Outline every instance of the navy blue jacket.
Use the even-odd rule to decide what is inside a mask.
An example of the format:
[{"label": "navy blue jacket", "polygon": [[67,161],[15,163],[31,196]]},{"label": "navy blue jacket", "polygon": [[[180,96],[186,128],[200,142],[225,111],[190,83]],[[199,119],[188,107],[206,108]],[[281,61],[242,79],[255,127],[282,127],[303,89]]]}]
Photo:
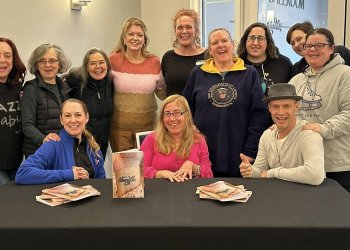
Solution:
[{"label": "navy blue jacket", "polygon": [[[15,180],[17,184],[42,184],[74,180],[74,176],[72,168],[75,164],[73,151],[74,137],[70,136],[63,128],[59,134],[61,141],[49,141],[41,145],[37,151],[23,162],[19,168]],[[87,145],[87,153],[94,169],[94,178],[105,178],[105,172],[103,166],[104,163],[101,152],[99,152],[100,157],[96,156],[94,151],[90,149],[88,142]]]},{"label": "navy blue jacket", "polygon": [[234,66],[227,72],[225,76],[220,75],[213,63],[213,59],[209,59],[204,65],[195,67],[190,74],[185,88],[183,94],[188,102],[194,117],[194,122],[197,127],[206,137],[209,150],[209,157],[212,163],[212,170],[225,173],[230,176],[240,176],[239,166],[241,162],[239,154],[242,153],[250,157],[255,158],[257,153],[259,140],[261,135],[268,125],[268,112],[267,105],[262,101],[263,93],[261,86],[260,78],[256,70],[250,66],[245,66],[243,60],[239,58],[235,58]]}]

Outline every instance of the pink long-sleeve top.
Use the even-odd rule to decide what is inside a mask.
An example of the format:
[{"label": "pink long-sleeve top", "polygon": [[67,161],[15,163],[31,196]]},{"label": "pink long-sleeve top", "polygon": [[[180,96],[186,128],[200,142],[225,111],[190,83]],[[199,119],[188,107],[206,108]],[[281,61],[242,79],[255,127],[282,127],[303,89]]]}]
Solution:
[{"label": "pink long-sleeve top", "polygon": [[209,154],[207,145],[204,137],[201,138],[199,142],[193,144],[191,148],[190,155],[185,159],[178,157],[175,153],[171,153],[167,155],[161,153],[157,150],[155,137],[155,133],[150,133],[144,140],[142,144],[140,149],[144,152],[144,178],[154,178],[157,171],[162,170],[168,170],[174,172],[180,169],[180,168],[185,161],[189,160],[195,164],[199,164],[201,168],[200,178],[212,178],[213,174],[211,168],[211,163],[209,159]]}]

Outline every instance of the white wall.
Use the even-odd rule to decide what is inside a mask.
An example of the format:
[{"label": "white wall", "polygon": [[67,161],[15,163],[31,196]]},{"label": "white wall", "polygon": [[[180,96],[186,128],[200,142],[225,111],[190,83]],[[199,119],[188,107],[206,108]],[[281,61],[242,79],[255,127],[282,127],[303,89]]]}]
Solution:
[{"label": "white wall", "polygon": [[148,29],[148,33],[151,41],[148,47],[149,51],[156,54],[160,59],[167,50],[172,49],[172,43],[171,36],[173,32],[172,23],[172,19],[175,15],[176,11],[182,8],[190,8],[190,0],[141,0],[141,14],[142,18],[146,25]]},{"label": "white wall", "polygon": [[[8,37],[14,41],[25,64],[33,50],[40,44],[48,42],[53,42],[60,46],[65,52],[72,62],[72,66],[80,66],[84,53],[92,46],[103,48],[108,54],[115,46],[120,33],[122,24],[124,20],[131,16],[141,17],[141,7],[140,0],[94,0],[87,6],[83,7],[83,11],[75,11],[70,9],[70,0],[0,0],[1,11],[0,20],[1,25],[0,32],[0,37]],[[30,75],[25,79],[31,79]]]},{"label": "white wall", "polygon": [[[42,43],[51,42],[55,43],[63,49],[72,62],[72,66],[80,66],[85,52],[92,46],[103,48],[108,54],[114,48],[121,31],[122,24],[127,18],[132,16],[141,17],[141,7],[140,0],[94,0],[87,6],[83,7],[82,11],[73,11],[70,7],[70,0],[0,0],[1,11],[0,18],[0,37],[7,37],[14,41],[18,49],[22,59],[26,65],[29,57],[33,50]],[[111,168],[110,151],[106,157],[105,168],[107,177],[111,177]],[[31,79],[31,75],[27,74],[26,80]]]}]

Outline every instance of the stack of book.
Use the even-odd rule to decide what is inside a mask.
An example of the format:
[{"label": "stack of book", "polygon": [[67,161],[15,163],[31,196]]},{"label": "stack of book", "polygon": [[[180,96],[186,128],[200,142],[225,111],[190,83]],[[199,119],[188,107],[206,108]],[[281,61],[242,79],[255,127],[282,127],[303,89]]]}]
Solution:
[{"label": "stack of book", "polygon": [[245,189],[243,185],[240,185],[236,186],[226,182],[222,181],[219,181],[214,183],[207,185],[197,187],[196,195],[197,194],[199,194],[199,198],[204,199],[209,199],[218,200],[222,202],[230,201],[237,202],[247,202],[253,191],[249,191]]},{"label": "stack of book", "polygon": [[74,201],[80,200],[88,197],[95,196],[99,196],[101,193],[90,185],[88,185],[80,187],[66,183],[52,188],[42,190],[42,194],[38,196],[36,196],[36,201],[43,203],[50,206],[55,206]]}]

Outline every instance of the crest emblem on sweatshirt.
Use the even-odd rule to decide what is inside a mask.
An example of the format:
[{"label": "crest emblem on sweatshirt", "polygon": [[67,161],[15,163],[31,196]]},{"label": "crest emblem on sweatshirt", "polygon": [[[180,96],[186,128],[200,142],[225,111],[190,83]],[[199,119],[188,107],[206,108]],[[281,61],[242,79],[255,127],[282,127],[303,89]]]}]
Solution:
[{"label": "crest emblem on sweatshirt", "polygon": [[231,84],[227,83],[219,83],[215,84],[209,89],[208,94],[208,98],[213,105],[217,107],[227,107],[233,104],[237,98],[237,91],[235,87]]}]

